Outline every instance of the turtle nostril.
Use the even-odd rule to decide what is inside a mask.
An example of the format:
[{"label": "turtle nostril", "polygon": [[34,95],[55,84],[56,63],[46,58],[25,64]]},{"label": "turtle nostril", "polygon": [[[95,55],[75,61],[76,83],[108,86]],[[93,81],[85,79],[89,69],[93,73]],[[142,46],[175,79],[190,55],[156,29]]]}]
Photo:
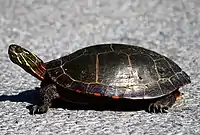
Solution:
[{"label": "turtle nostril", "polygon": [[9,52],[12,52],[14,49],[15,48],[14,45],[10,45],[9,48]]}]

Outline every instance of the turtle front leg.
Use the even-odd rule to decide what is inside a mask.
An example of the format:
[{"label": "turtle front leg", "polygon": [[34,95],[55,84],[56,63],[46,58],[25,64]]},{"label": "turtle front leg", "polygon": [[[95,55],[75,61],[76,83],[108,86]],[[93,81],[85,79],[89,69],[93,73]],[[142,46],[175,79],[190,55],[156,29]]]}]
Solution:
[{"label": "turtle front leg", "polygon": [[161,98],[154,103],[150,103],[148,108],[148,112],[159,113],[167,113],[169,108],[175,103],[176,99],[176,95],[177,94],[173,93],[171,94],[170,94],[165,97]]},{"label": "turtle front leg", "polygon": [[53,100],[59,97],[59,94],[57,92],[56,85],[54,84],[48,84],[50,85],[43,86],[41,87],[40,94],[40,101],[38,105],[34,105],[31,110],[30,113],[33,114],[37,113],[39,114],[46,113],[51,105],[52,104],[52,100]]}]

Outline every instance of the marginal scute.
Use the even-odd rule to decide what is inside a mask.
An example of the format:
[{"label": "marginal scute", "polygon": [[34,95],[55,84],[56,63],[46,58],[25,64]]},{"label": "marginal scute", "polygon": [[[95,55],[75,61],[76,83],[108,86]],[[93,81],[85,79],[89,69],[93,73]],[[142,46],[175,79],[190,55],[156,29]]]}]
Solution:
[{"label": "marginal scute", "polygon": [[137,49],[132,47],[133,46],[125,45],[121,46],[123,45],[112,45],[113,50],[116,52],[126,53],[128,55],[133,54],[137,54],[141,52],[137,52],[139,51]]},{"label": "marginal scute", "polygon": [[176,74],[174,75],[171,77],[170,76],[170,80],[175,87],[178,88],[183,85],[182,81],[180,80]]},{"label": "marginal scute", "polygon": [[67,74],[63,74],[57,78],[56,81],[61,85],[63,85],[61,86],[67,88],[71,87],[71,85],[73,82],[74,81],[70,79],[69,76],[65,75]]},{"label": "marginal scute", "polygon": [[114,96],[123,97],[125,89],[124,91],[124,88],[121,88],[113,86],[109,86],[109,88],[108,86],[104,94],[105,96],[112,97]]},{"label": "marginal scute", "polygon": [[184,78],[186,83],[185,84],[191,83],[190,77],[183,71],[182,70],[182,74]]},{"label": "marginal scute", "polygon": [[174,72],[180,72],[181,70],[181,69],[178,65],[168,58],[164,58],[167,60]]},{"label": "marginal scute", "polygon": [[146,87],[144,93],[145,91],[145,95],[144,98],[161,97],[159,96],[163,95],[163,93],[161,89],[160,88],[159,84],[157,82],[153,82],[145,85]]},{"label": "marginal scute", "polygon": [[69,89],[73,91],[77,90],[81,92],[79,93],[86,93],[86,92],[88,85],[85,84],[80,82],[73,82],[70,87]]},{"label": "marginal scute", "polygon": [[164,57],[159,54],[155,52],[144,48],[138,47],[139,52],[141,52],[141,54],[148,55],[154,60],[162,58],[162,57]]},{"label": "marginal scute", "polygon": [[102,96],[104,96],[107,86],[100,84],[88,84],[88,85],[86,89],[86,93],[98,93]]},{"label": "marginal scute", "polygon": [[[110,45],[109,45],[103,44],[105,45],[101,45],[93,46],[88,48],[88,51],[90,55],[95,55],[103,53],[112,52],[113,51],[111,47],[110,49]],[[98,46],[102,46],[100,47],[99,47]],[[97,49],[97,47],[99,48]]]},{"label": "marginal scute", "polygon": [[176,89],[176,88],[173,84],[172,85],[168,79],[162,79],[158,81],[158,82],[163,93],[164,95],[165,93],[165,95],[170,93]]},{"label": "marginal scute", "polygon": [[179,79],[182,83],[182,86],[191,82],[189,76],[187,74],[186,75],[184,71],[177,73],[177,75]]},{"label": "marginal scute", "polygon": [[140,97],[143,98],[145,94],[144,92],[145,90],[145,86],[143,85],[137,85],[139,86],[134,85],[136,86],[130,86],[130,87],[125,89],[124,87],[124,91],[123,98],[130,98],[135,99]]}]

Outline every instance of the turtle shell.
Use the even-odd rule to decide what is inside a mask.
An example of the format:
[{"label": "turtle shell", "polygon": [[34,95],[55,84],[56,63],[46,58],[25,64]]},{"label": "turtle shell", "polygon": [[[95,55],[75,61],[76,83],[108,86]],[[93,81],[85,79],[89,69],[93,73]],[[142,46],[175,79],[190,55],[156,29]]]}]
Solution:
[{"label": "turtle shell", "polygon": [[168,58],[157,53],[153,51],[140,47],[131,45],[119,44],[102,44],[100,45],[96,45],[84,48],[75,52],[71,54],[49,62],[47,64],[47,72],[50,78],[56,83],[67,90],[71,90],[77,92],[85,94],[92,94],[96,96],[106,96],[114,98],[142,99],[147,99],[160,97],[169,94],[184,85],[190,83],[190,78],[178,65]]}]

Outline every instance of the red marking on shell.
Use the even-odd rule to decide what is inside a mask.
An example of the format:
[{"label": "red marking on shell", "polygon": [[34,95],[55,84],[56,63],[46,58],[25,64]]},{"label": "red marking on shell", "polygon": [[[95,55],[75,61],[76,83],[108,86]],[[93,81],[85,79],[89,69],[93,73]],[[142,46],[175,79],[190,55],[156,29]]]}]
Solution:
[{"label": "red marking on shell", "polygon": [[109,91],[109,87],[107,87],[105,91],[104,96],[108,96],[107,92]]},{"label": "red marking on shell", "polygon": [[78,93],[81,93],[81,91],[79,90],[74,90]]},{"label": "red marking on shell", "polygon": [[119,99],[121,97],[117,96],[112,96],[113,99]]},{"label": "red marking on shell", "polygon": [[101,96],[101,94],[99,93],[94,93],[95,96]]}]

